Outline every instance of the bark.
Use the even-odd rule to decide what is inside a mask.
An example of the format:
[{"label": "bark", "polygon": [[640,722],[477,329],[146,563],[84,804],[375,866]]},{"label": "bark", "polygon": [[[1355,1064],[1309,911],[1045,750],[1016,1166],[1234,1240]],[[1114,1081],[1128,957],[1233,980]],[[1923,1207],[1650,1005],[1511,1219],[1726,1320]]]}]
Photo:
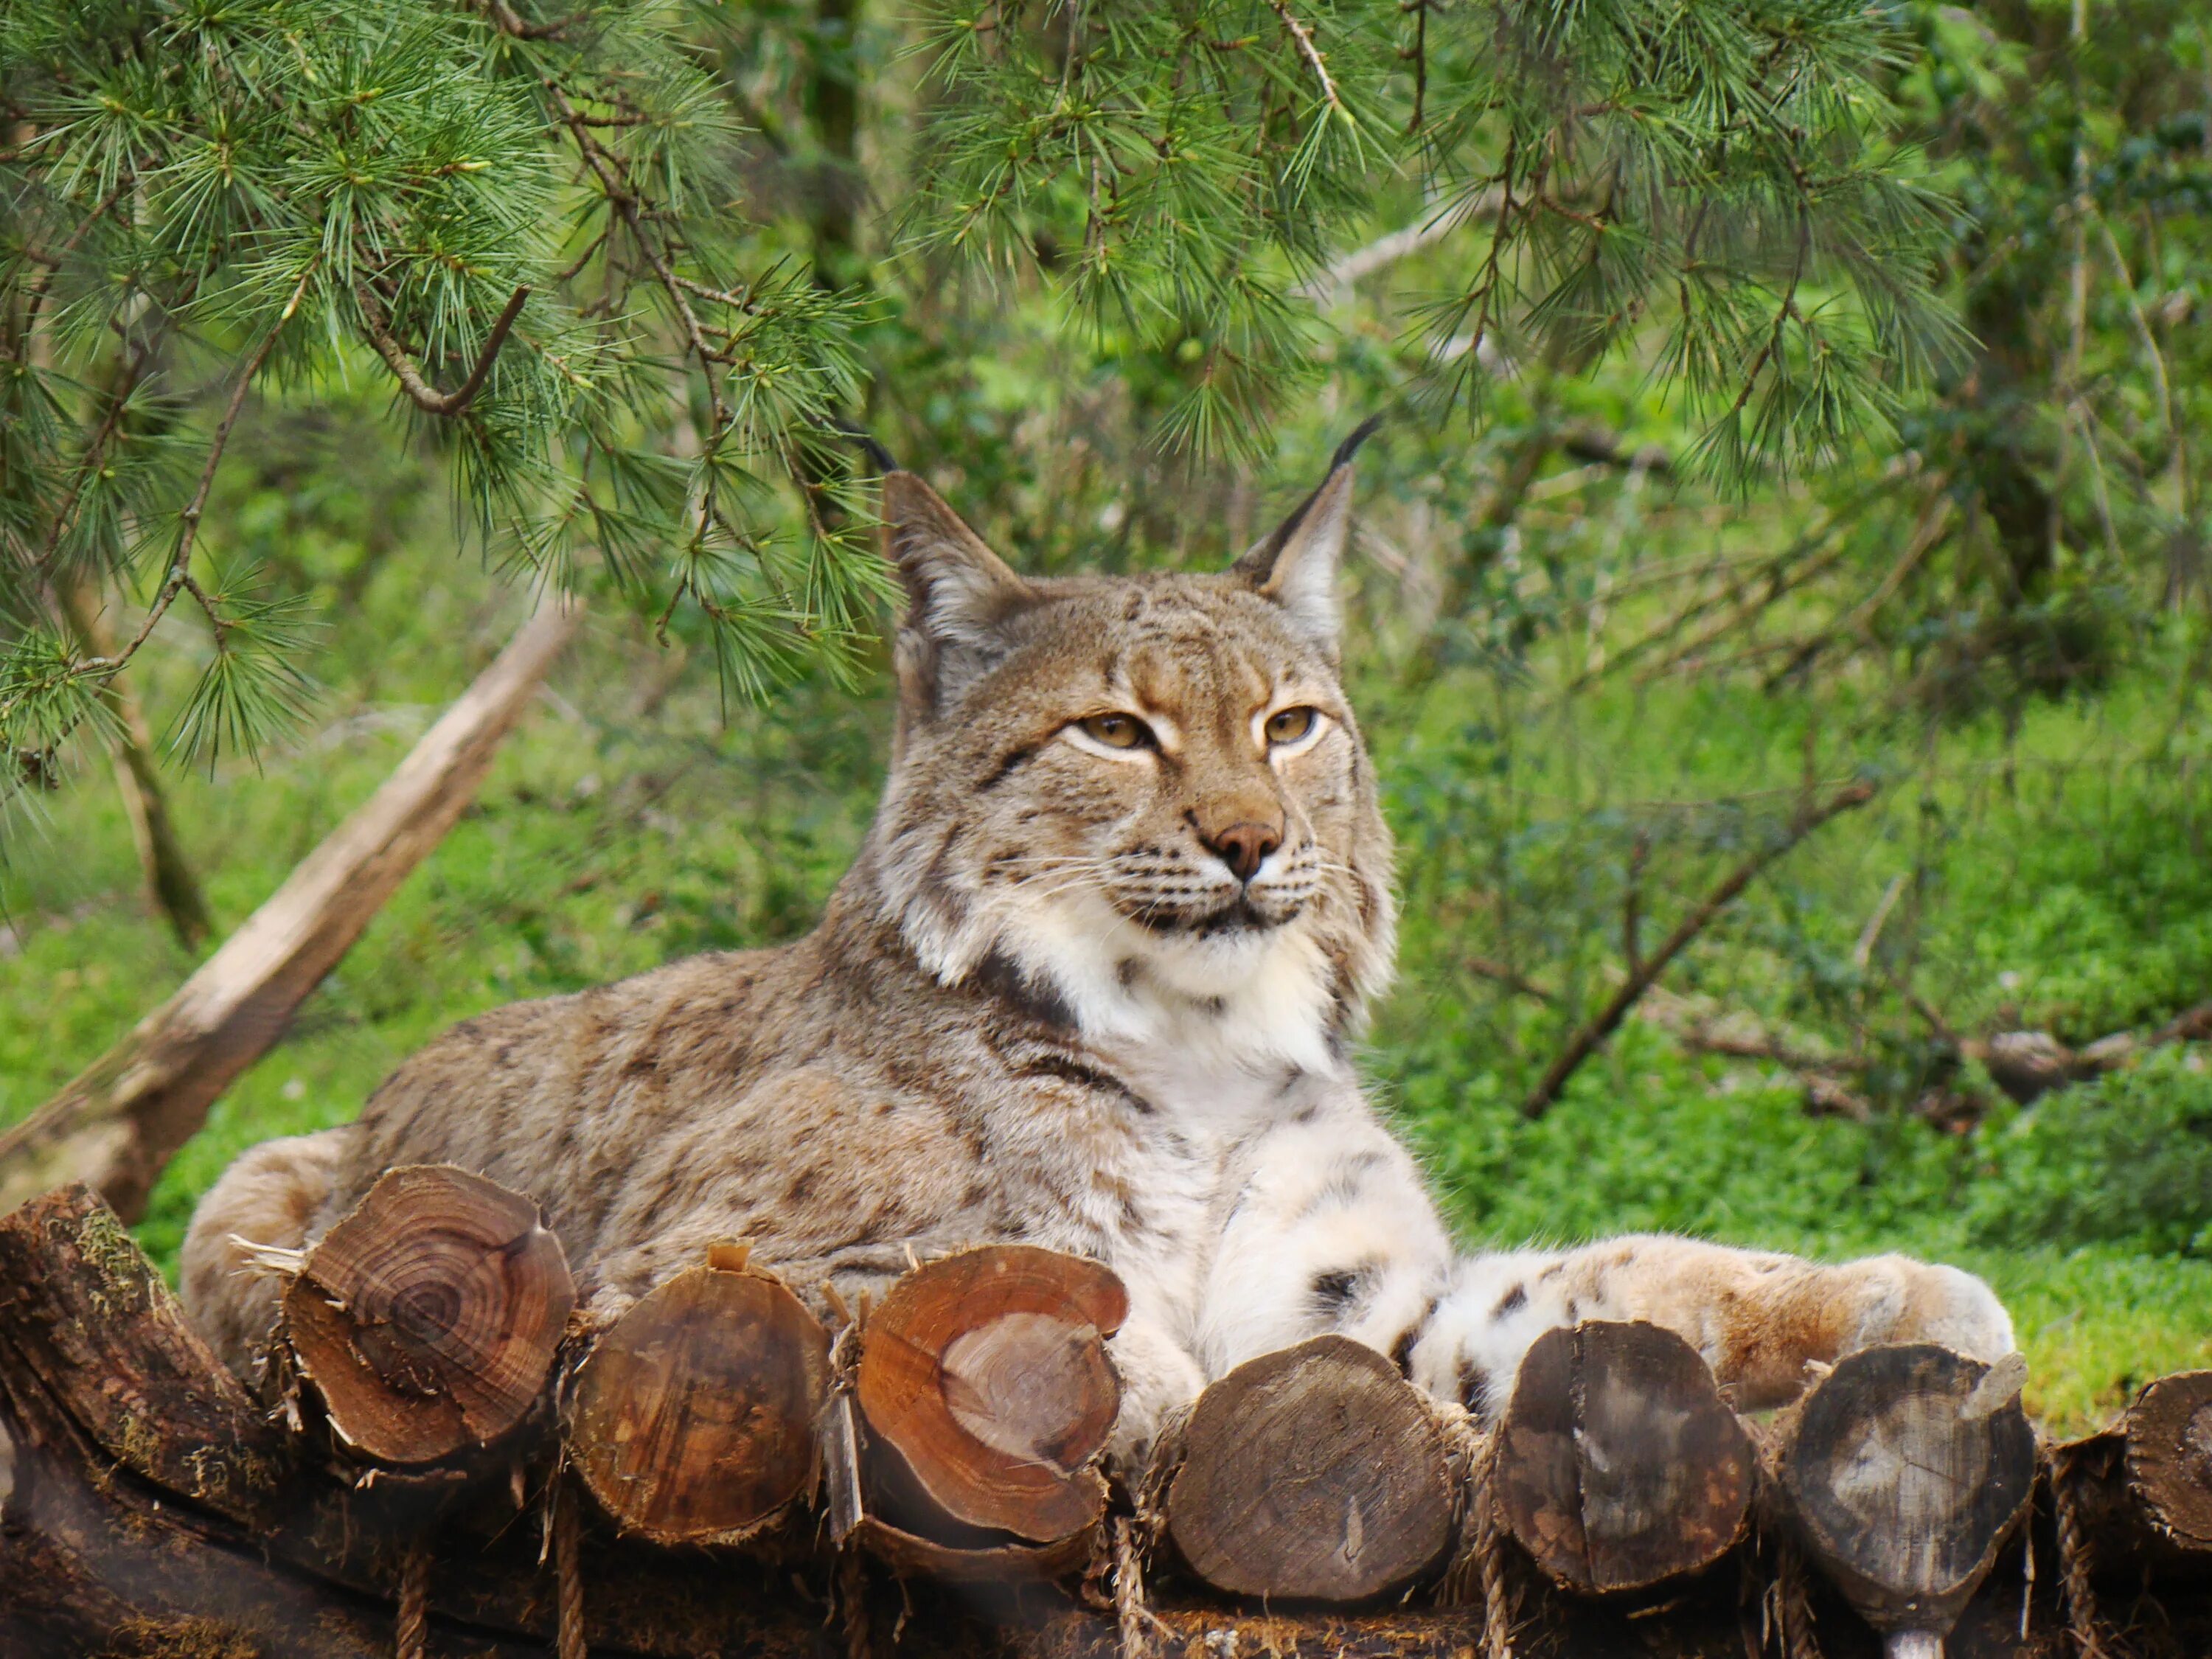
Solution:
[{"label": "bark", "polygon": [[1382,1355],[1341,1336],[1328,1335],[1249,1362],[1208,1388],[1197,1402],[1186,1432],[1184,1459],[1168,1491],[1169,1532],[1188,1567],[1216,1589],[1239,1595],[1344,1601],[1361,1601],[1408,1582],[1440,1559],[1449,1540],[1454,1507],[1443,1436],[1434,1410]]},{"label": "bark", "polygon": [[410,1166],[392,1170],[306,1255],[283,1298],[283,1328],[293,1367],[319,1393],[329,1425],[342,1443],[370,1459],[397,1465],[425,1465],[489,1446],[517,1427],[539,1402],[575,1297],[564,1253],[533,1201],[453,1166]]},{"label": "bark", "polygon": [[167,1001],[31,1116],[0,1137],[0,1210],[68,1180],[89,1182],[125,1220],[136,1220],[167,1159],[204,1122],[208,1108],[232,1081],[279,1040],[299,1006],[338,962],[409,872],[438,845],[476,792],[499,747],[577,625],[577,612],[558,600],[544,605],[372,797],[299,866],[282,886]]},{"label": "bark", "polygon": [[0,1219],[0,1376],[65,1414],[77,1436],[126,1470],[217,1513],[244,1521],[265,1518],[291,1460],[289,1443],[191,1327],[166,1283],[96,1194],[80,1184],[57,1190]]},{"label": "bark", "polygon": [[716,1247],[707,1264],[682,1272],[633,1306],[597,1340],[578,1374],[569,1429],[570,1455],[584,1484],[622,1532],[665,1545],[745,1541],[770,1525],[814,1484],[817,1455],[814,1427],[827,1396],[830,1376],[828,1334],[778,1278],[750,1267],[741,1247]]},{"label": "bark", "polygon": [[[108,679],[99,694],[114,724],[109,739],[118,788],[129,817],[149,896],[187,951],[196,951],[212,933],[213,924],[202,889],[172,820],[154,751],[154,739],[142,708],[122,676]],[[117,645],[102,622],[93,595],[81,586],[64,581],[57,588],[62,611],[73,634],[88,655],[112,656]]]},{"label": "bark", "polygon": [[1735,1547],[1744,1533],[1756,1468],[1751,1441],[1698,1354],[1674,1334],[1644,1323],[1588,1323],[1547,1332],[1528,1351],[1499,1428],[1493,1487],[1506,1528],[1540,1567],[1562,1587],[1597,1594],[1639,1589],[1708,1567]]}]

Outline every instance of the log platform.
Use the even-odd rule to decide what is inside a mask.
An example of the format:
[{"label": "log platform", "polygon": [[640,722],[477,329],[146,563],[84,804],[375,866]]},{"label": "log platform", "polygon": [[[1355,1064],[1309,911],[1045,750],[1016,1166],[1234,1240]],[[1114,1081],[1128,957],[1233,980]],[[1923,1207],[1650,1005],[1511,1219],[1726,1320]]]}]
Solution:
[{"label": "log platform", "polygon": [[569,1317],[567,1271],[529,1200],[447,1171],[409,1177],[410,1223],[331,1231],[325,1255],[284,1263],[299,1298],[260,1397],[221,1367],[113,1214],[85,1188],[59,1189],[0,1219],[0,1638],[4,1659],[1216,1659],[1265,1654],[1285,1659],[2205,1659],[2212,1639],[2212,1372],[2160,1378],[2104,1433],[2043,1447],[2020,1408],[2021,1371],[1918,1346],[1850,1355],[1770,1424],[1739,1420],[1690,1349],[1650,1327],[1592,1324],[1549,1334],[1534,1347],[1494,1433],[1414,1393],[1382,1357],[1330,1337],[1252,1362],[1207,1390],[1160,1468],[1114,1480],[1098,1461],[1117,1396],[1103,1342],[1126,1311],[1119,1285],[1095,1263],[995,1247],[924,1264],[836,1340],[741,1246],[720,1246],[604,1330]]}]

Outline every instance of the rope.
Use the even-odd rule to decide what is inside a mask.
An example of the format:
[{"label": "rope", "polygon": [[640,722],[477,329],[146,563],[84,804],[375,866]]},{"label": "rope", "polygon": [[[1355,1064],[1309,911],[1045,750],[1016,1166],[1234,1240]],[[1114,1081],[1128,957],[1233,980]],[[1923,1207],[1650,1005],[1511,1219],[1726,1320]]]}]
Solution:
[{"label": "rope", "polygon": [[1147,1618],[1154,1618],[1146,1603],[1142,1571],[1141,1551],[1137,1540],[1138,1522],[1128,1517],[1116,1517],[1113,1523],[1114,1568],[1114,1600],[1122,1659],[1151,1659],[1152,1650]]},{"label": "rope", "polygon": [[562,1483],[556,1486],[553,1516],[553,1551],[556,1584],[556,1659],[588,1659],[580,1555],[580,1525],[575,1494]]},{"label": "rope", "polygon": [[1184,1458],[1190,1407],[1182,1407],[1164,1419],[1143,1473],[1131,1486],[1132,1514],[1112,1523],[1114,1601],[1122,1659],[1153,1659],[1155,1635],[1172,1638],[1175,1632],[1152,1612],[1146,1600],[1144,1579],[1146,1565],[1167,1532],[1167,1492]]},{"label": "rope", "polygon": [[2098,1632],[2092,1577],[2094,1561],[2089,1544],[2082,1528],[2074,1488],[2075,1461],[2071,1455],[2053,1451],[2049,1454],[2047,1470],[2053,1503],[2060,1579],[2065,1602],[2068,1626],[2080,1659],[2106,1659],[2106,1651]]},{"label": "rope", "polygon": [[865,1558],[856,1541],[840,1547],[836,1568],[836,1599],[846,1639],[848,1659],[870,1659],[873,1648],[867,1592],[868,1587]]},{"label": "rope", "polygon": [[1768,1629],[1777,1634],[1784,1659],[1822,1659],[1814,1633],[1809,1589],[1810,1575],[1798,1537],[1785,1511],[1781,1477],[1774,1462],[1778,1449],[1771,1439],[1760,1435],[1756,1446],[1753,1513],[1759,1538],[1771,1544],[1775,1576],[1762,1601],[1762,1648]]},{"label": "rope", "polygon": [[1454,1551],[1438,1591],[1442,1606],[1474,1606],[1478,1596],[1484,1613],[1482,1659],[1515,1659],[1511,1639],[1514,1611],[1500,1546],[1503,1536],[1494,1496],[1494,1476],[1498,1443],[1497,1432],[1482,1432],[1467,1410],[1455,1405],[1437,1407],[1455,1497]]},{"label": "rope", "polygon": [[430,1554],[427,1543],[419,1540],[410,1545],[402,1559],[398,1589],[398,1602],[394,1642],[396,1659],[425,1659],[427,1652],[428,1612],[428,1596]]}]

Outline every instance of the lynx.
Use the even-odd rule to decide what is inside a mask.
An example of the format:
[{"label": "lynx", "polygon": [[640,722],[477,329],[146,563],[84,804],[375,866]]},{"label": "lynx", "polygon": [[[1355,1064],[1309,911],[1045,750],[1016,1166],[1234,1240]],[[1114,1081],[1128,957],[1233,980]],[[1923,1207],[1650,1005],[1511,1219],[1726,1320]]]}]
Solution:
[{"label": "lynx", "polygon": [[1813,1362],[1881,1340],[1931,1339],[1990,1359],[2012,1347],[2006,1312],[1978,1279],[1892,1256],[1832,1268],[1672,1238],[1628,1237],[1565,1251],[1455,1258],[1419,1168],[1362,1095],[1352,1043],[1393,963],[1392,856],[1372,764],[1340,681],[1336,579],[1352,500],[1354,436],[1313,494],[1272,534],[1218,573],[1026,580],[1002,561],[915,475],[892,470],[882,485],[886,543],[909,602],[896,641],[896,721],[886,788],[866,843],[814,933],[781,950],[698,956],[607,988],[501,1009],[459,1025],[400,1066],[350,1125],[250,1151],[204,1199],[183,1251],[186,1304],[230,1364],[246,1371],[269,1336],[277,1286],[252,1267],[238,1241],[296,1246],[319,1235],[394,1164],[451,1161],[536,1196],[566,1246],[592,1313],[609,1317],[723,1237],[740,1237],[817,1304],[880,1289],[915,1257],[981,1243],[1027,1242],[1099,1258],[1125,1279],[1132,1311],[1112,1346],[1125,1394],[1115,1455],[1140,1459],[1166,1417],[1243,1359],[1331,1330],[1394,1356],[1421,1387],[1480,1413],[1497,1408],[1535,1335],[1581,1317],[1648,1318],[1684,1334],[1747,1405],[1788,1396]]}]

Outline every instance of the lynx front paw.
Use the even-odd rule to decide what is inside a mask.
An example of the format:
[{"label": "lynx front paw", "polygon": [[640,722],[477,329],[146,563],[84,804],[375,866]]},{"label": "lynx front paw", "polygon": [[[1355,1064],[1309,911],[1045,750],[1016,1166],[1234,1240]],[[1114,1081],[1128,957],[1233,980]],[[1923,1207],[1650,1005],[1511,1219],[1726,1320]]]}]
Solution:
[{"label": "lynx front paw", "polygon": [[1560,1259],[1553,1253],[1519,1252],[1466,1259],[1455,1264],[1444,1291],[1438,1297],[1408,1352],[1407,1369],[1410,1380],[1434,1398],[1460,1404],[1480,1420],[1488,1420],[1503,1409],[1526,1351],[1542,1332],[1557,1325],[1573,1323],[1582,1310],[1566,1297],[1555,1273],[1546,1273]]},{"label": "lynx front paw", "polygon": [[1170,1419],[1194,1402],[1207,1380],[1194,1358],[1173,1339],[1147,1321],[1133,1316],[1108,1342],[1121,1388],[1121,1405],[1108,1448],[1109,1461],[1133,1485],[1149,1464],[1160,1432]]}]

